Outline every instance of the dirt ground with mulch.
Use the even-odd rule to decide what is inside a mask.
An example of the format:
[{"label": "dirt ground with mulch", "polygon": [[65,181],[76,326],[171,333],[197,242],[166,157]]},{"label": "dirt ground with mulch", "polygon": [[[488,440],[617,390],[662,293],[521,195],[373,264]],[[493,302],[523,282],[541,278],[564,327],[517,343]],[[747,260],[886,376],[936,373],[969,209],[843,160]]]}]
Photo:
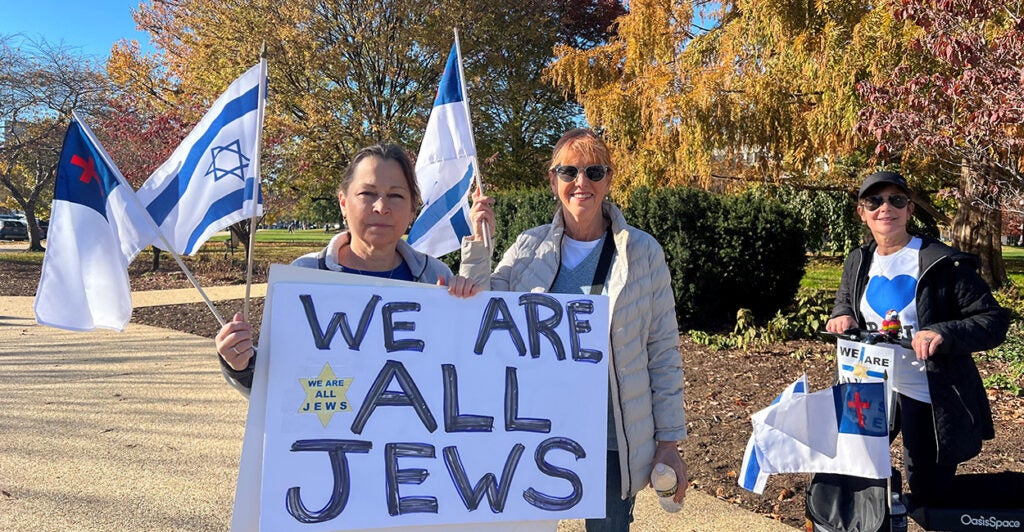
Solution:
[{"label": "dirt ground with mulch", "polygon": [[[689,470],[691,487],[750,510],[767,515],[795,527],[802,527],[804,520],[804,494],[810,475],[778,475],[770,478],[764,495],[757,495],[739,488],[736,483],[744,449],[751,430],[748,416],[767,405],[785,386],[806,372],[813,390],[830,386],[834,369],[833,347],[825,341],[795,341],[747,349],[713,351],[684,337],[681,348],[686,373],[685,388],[689,438],[681,445]],[[989,398],[993,408],[997,438],[985,443],[983,454],[960,466],[960,472],[969,473],[1008,471],[1024,472],[1024,398],[990,389]],[[172,329],[211,338],[217,333],[217,323],[203,303],[139,308],[134,311],[132,322]],[[129,270],[133,291],[189,287],[189,282],[171,261],[166,261],[157,273],[148,272],[150,265],[136,261]],[[39,265],[0,260],[0,296],[32,296],[38,283]],[[203,286],[245,283],[241,263],[236,260],[231,264],[211,262],[207,266],[199,265],[192,270]],[[1001,363],[979,358],[979,368],[983,376],[1004,371]],[[223,315],[230,315],[241,309],[242,301],[218,301],[217,306]],[[253,282],[265,282],[266,265],[258,265]],[[261,316],[263,299],[253,299],[252,316]],[[901,465],[898,438],[893,451],[894,464]]]}]

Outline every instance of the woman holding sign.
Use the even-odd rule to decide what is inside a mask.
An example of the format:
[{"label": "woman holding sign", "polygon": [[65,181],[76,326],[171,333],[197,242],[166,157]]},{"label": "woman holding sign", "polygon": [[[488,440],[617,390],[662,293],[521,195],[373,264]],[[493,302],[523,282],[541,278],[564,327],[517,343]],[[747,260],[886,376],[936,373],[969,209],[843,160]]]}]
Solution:
[{"label": "woman holding sign", "polygon": [[683,396],[683,372],[670,276],[660,245],[648,234],[626,224],[621,211],[606,199],[614,173],[609,150],[602,139],[590,129],[574,129],[564,134],[555,146],[547,178],[560,205],[551,223],[522,232],[491,274],[490,252],[483,244],[483,230],[494,228],[493,200],[477,190],[471,212],[474,234],[463,241],[461,273],[485,289],[501,291],[602,294],[610,296],[611,319],[609,396],[606,519],[587,519],[587,530],[628,530],[635,496],[648,483],[654,464],[663,462],[675,471],[677,482],[675,502],[682,502],[687,485],[687,468],[676,447],[686,436]]},{"label": "woman holding sign", "polygon": [[[422,202],[412,163],[405,149],[393,144],[380,144],[364,148],[355,155],[345,171],[338,189],[339,204],[348,229],[333,237],[323,250],[305,255],[292,262],[293,266],[349,273],[391,279],[444,285],[449,283],[449,292],[460,297],[468,297],[481,290],[463,278],[453,277],[451,270],[441,261],[413,249],[402,239]],[[222,371],[232,384],[246,395],[251,387],[255,357],[252,327],[239,313],[220,329],[214,341],[222,364]]]},{"label": "woman holding sign", "polygon": [[903,438],[905,467],[912,497],[918,505],[940,505],[950,501],[950,487],[958,464],[979,454],[983,440],[995,437],[990,408],[972,353],[997,347],[1005,339],[1010,316],[994,299],[987,285],[976,272],[977,259],[930,238],[912,236],[906,227],[914,208],[905,178],[894,172],[877,172],[864,179],[859,191],[857,213],[870,231],[874,241],[851,252],[846,261],[832,316],[825,327],[829,332],[842,333],[850,329],[879,330],[884,323],[890,330],[897,315],[899,336],[912,339],[913,352],[897,356],[892,387],[898,394],[896,409]]}]

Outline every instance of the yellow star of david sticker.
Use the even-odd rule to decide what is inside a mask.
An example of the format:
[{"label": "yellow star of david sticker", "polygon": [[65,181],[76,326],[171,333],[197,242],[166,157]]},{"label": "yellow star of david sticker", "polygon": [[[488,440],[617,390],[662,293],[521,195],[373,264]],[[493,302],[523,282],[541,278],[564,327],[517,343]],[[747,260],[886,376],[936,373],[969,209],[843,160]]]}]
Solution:
[{"label": "yellow star of david sticker", "polygon": [[306,393],[306,398],[298,412],[316,414],[325,428],[336,412],[344,412],[353,410],[345,394],[351,384],[352,378],[337,378],[329,364],[325,364],[318,377],[304,378],[298,379]]},{"label": "yellow star of david sticker", "polygon": [[853,366],[853,370],[852,372],[855,377],[860,378],[867,378],[867,366],[859,362]]}]

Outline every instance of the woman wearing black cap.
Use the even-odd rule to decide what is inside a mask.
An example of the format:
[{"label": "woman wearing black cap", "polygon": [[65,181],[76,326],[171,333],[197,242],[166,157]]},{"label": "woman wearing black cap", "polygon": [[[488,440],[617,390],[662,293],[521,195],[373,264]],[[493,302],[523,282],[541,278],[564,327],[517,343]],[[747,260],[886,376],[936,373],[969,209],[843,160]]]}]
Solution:
[{"label": "woman wearing black cap", "polygon": [[997,347],[1004,340],[1009,324],[1009,313],[998,305],[985,281],[976,273],[977,259],[930,238],[913,236],[906,229],[914,208],[905,178],[895,172],[878,172],[866,177],[859,190],[857,213],[873,235],[873,242],[852,251],[846,261],[832,316],[825,329],[838,334],[850,329],[878,330],[889,312],[898,312],[902,338],[911,338],[913,352],[897,353],[892,388],[897,393],[898,429],[903,433],[904,461],[911,494],[916,505],[940,506],[952,501],[950,486],[958,464],[979,454],[983,440],[995,437],[990,408],[972,353]]}]

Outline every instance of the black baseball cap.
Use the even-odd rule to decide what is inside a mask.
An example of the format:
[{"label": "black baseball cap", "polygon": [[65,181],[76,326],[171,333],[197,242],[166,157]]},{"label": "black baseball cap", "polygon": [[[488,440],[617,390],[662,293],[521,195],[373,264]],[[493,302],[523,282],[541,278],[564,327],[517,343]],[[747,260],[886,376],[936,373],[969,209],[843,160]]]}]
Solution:
[{"label": "black baseball cap", "polygon": [[908,185],[904,177],[897,173],[886,171],[880,171],[867,176],[862,183],[859,190],[858,199],[862,199],[866,195],[869,190],[877,185],[884,184],[891,184],[896,186],[906,193],[910,193]]}]

